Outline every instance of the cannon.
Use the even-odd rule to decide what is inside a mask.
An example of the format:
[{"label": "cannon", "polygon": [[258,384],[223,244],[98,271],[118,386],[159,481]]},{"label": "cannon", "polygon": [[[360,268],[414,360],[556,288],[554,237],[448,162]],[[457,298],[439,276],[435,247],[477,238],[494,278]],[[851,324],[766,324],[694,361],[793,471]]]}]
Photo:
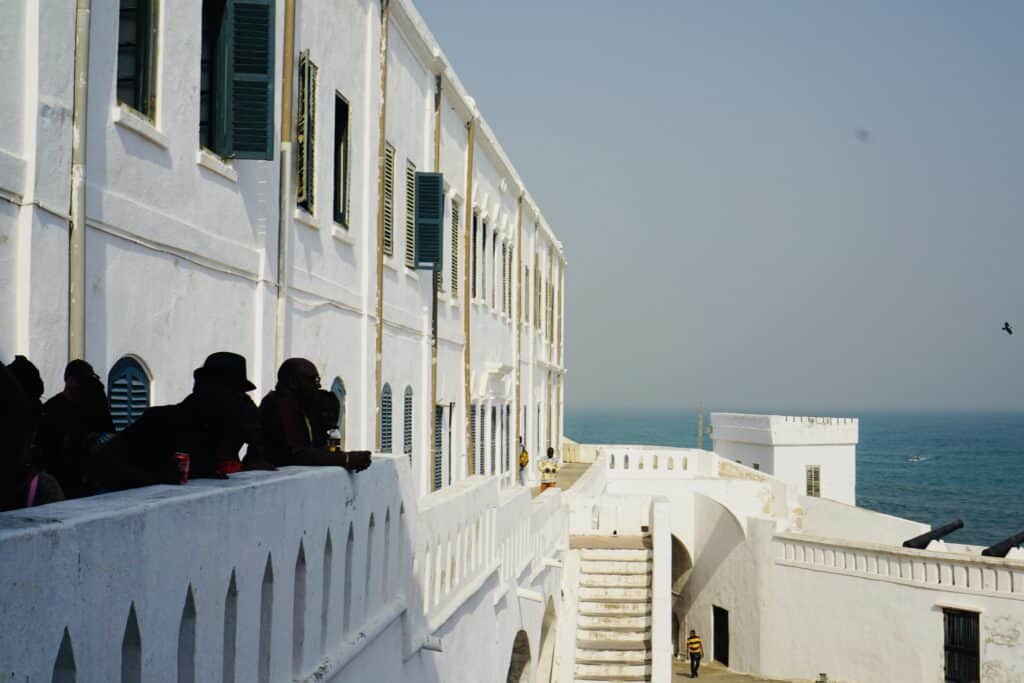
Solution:
[{"label": "cannon", "polygon": [[958,518],[953,521],[933,529],[930,531],[910,539],[903,542],[903,547],[918,549],[926,549],[928,545],[931,541],[940,539],[945,536],[963,527],[964,523],[962,519]]},{"label": "cannon", "polygon": [[1024,531],[1021,531],[1003,540],[984,549],[981,553],[983,556],[996,557],[1004,557],[1008,554],[1009,550],[1024,543]]}]

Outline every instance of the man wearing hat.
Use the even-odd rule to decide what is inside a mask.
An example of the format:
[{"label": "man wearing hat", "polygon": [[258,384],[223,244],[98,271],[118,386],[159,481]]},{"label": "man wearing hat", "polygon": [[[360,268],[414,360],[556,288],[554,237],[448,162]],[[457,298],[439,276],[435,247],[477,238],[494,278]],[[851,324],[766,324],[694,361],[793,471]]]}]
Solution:
[{"label": "man wearing hat", "polygon": [[39,465],[57,479],[67,498],[76,498],[88,494],[85,475],[91,445],[104,435],[114,433],[114,428],[103,384],[89,363],[77,358],[66,365],[63,391],[50,398],[43,406],[43,414],[38,433]]},{"label": "man wearing hat", "polygon": [[188,478],[223,477],[240,469],[238,454],[243,444],[259,444],[259,425],[257,408],[247,393],[256,387],[246,378],[246,358],[232,352],[216,352],[208,357],[202,366],[194,371],[193,392],[177,405],[150,408],[97,454],[95,474],[102,489],[114,490],[157,483],[184,483]]}]

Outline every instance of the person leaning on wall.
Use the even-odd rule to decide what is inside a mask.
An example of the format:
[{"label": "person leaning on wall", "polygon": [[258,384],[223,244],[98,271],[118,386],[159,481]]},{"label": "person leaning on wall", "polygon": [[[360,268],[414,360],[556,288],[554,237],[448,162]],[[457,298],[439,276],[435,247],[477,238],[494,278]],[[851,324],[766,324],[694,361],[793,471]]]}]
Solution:
[{"label": "person leaning on wall", "polygon": [[93,485],[100,491],[124,489],[153,484],[181,484],[192,478],[222,478],[241,469],[238,453],[245,444],[258,444],[260,440],[258,411],[248,392],[256,388],[247,378],[245,358],[238,354],[223,351],[211,354],[194,373],[193,392],[176,405],[151,407],[138,419],[97,452],[90,460]]},{"label": "person leaning on wall", "polygon": [[343,451],[340,446],[328,444],[327,433],[331,428],[330,421],[338,422],[337,411],[326,405],[320,386],[320,377],[315,365],[306,358],[290,358],[280,365],[275,388],[264,397],[259,408],[260,423],[263,438],[261,455],[255,457],[246,455],[246,468],[257,469],[295,465],[337,466],[356,473],[371,465],[371,451]]}]

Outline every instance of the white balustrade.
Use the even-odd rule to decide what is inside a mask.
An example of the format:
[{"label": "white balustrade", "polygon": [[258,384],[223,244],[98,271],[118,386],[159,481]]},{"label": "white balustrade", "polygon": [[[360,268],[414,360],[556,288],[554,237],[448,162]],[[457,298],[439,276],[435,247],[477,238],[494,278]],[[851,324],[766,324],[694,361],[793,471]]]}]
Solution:
[{"label": "white balustrade", "polygon": [[861,576],[869,576],[888,581],[913,584],[939,590],[1007,595],[1024,601],[1024,561],[902,548],[864,543],[836,543],[826,539],[790,534],[775,534],[774,541],[777,563]]}]

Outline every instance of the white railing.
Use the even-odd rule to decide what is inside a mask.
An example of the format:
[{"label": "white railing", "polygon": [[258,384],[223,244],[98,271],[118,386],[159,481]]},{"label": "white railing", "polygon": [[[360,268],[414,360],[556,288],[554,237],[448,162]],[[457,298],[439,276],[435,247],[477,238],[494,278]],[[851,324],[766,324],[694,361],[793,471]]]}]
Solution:
[{"label": "white railing", "polygon": [[427,630],[432,631],[449,616],[454,610],[494,569],[494,526],[499,494],[499,480],[475,475],[427,498],[423,502],[414,553],[414,571],[417,578],[417,591],[422,597],[422,612],[427,618]]},{"label": "white railing", "polygon": [[88,681],[148,680],[181,671],[180,680],[278,681],[306,677],[325,660],[343,662],[402,613],[407,603],[403,571],[408,562],[409,521],[416,511],[404,509],[402,490],[410,491],[408,467],[401,457],[376,456],[372,468],[353,476],[337,468],[286,468],[274,473],[245,472],[226,481],[198,480],[183,486],[155,486],[8,513],[0,516],[0,596],[0,670],[18,680],[74,680],[77,671]]},{"label": "white railing", "polygon": [[773,540],[777,564],[866,577],[948,591],[993,594],[1024,600],[1024,561],[978,556],[970,557],[959,554],[901,548],[865,543],[836,543],[825,539],[788,534],[776,534]]},{"label": "white railing", "polygon": [[329,680],[399,618],[405,621],[406,657],[427,643],[427,636],[498,570],[500,521],[502,549],[509,542],[509,566],[524,568],[531,560],[540,562],[565,542],[565,514],[557,491],[532,501],[526,488],[499,492],[497,479],[475,477],[417,502],[405,457],[377,455],[371,468],[353,476],[338,468],[285,468],[276,472],[243,472],[227,480],[197,480],[185,486],[156,486],[0,514],[0,671],[13,680],[171,680],[205,681]]}]

